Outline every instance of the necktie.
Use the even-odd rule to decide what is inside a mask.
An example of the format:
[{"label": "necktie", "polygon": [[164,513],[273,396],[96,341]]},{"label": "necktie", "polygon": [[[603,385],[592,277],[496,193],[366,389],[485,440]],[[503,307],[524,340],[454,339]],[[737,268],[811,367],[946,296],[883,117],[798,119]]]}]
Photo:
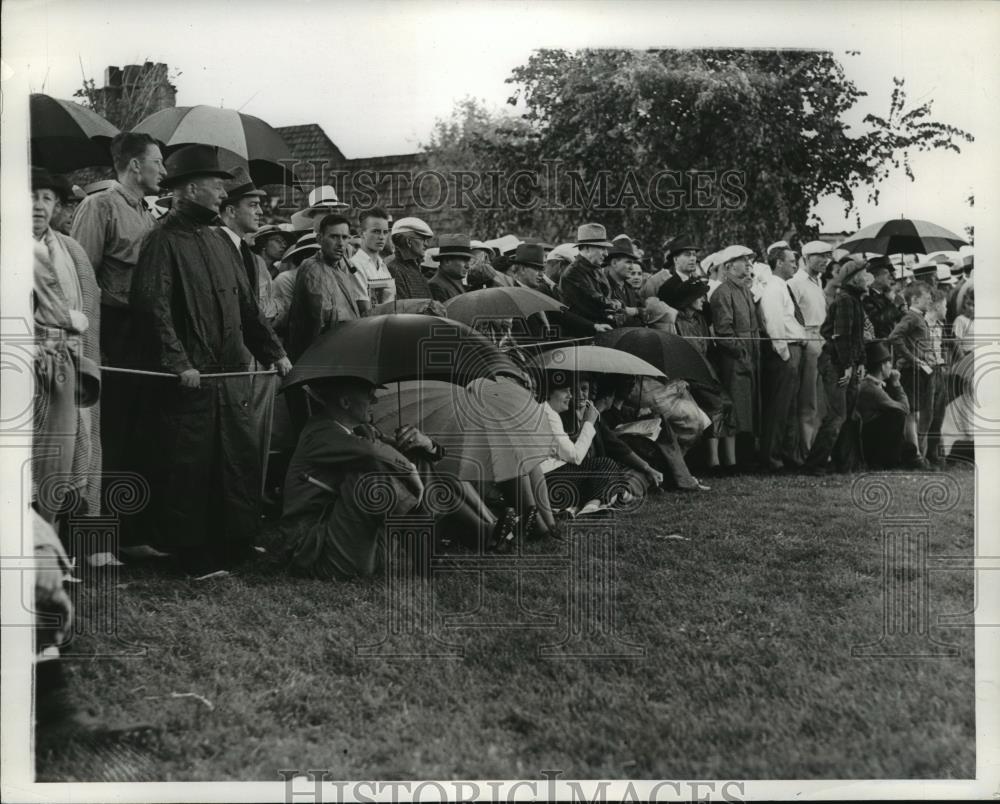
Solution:
[{"label": "necktie", "polygon": [[240,253],[250,284],[251,293],[256,297],[258,287],[257,282],[256,267],[252,252],[246,242],[241,240],[239,248]]},{"label": "necktie", "polygon": [[804,317],[797,301],[790,287],[786,284],[787,291],[793,302],[795,319],[800,325],[805,326]]}]

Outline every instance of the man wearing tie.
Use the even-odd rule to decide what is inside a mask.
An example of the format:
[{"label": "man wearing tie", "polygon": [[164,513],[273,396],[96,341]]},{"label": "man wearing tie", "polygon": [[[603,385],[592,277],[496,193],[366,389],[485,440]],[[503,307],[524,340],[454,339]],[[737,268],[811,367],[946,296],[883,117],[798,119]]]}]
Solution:
[{"label": "man wearing tie", "polygon": [[787,283],[796,271],[795,254],[788,247],[770,250],[768,259],[772,272],[761,292],[759,311],[770,345],[763,345],[763,374],[764,408],[760,449],[760,458],[765,470],[778,470],[782,468],[800,468],[801,464],[794,452],[794,443],[788,432],[788,423],[793,402],[797,397],[802,379],[802,354],[806,336],[803,314]]},{"label": "man wearing tie", "polygon": [[[241,169],[233,171],[235,178],[226,189],[227,196],[220,206],[221,230],[232,244],[245,270],[250,288],[256,291],[256,299],[261,312],[268,323],[272,323],[277,311],[271,288],[271,276],[263,259],[254,253],[247,241],[260,227],[263,216],[261,200],[268,193],[256,188],[247,172]],[[259,440],[262,465],[262,492],[266,483],[277,381],[276,375],[258,374],[251,377],[249,408]],[[251,358],[250,371],[268,371],[271,367]]]}]

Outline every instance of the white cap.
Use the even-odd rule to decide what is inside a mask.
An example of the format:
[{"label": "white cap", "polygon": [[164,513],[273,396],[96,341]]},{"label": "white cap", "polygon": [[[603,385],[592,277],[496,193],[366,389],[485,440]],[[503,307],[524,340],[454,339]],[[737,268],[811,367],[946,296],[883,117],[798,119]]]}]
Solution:
[{"label": "white cap", "polygon": [[439,252],[439,247],[430,247],[425,250],[424,256],[421,265],[422,268],[436,269],[438,265],[436,258]]},{"label": "white cap", "polygon": [[804,245],[802,249],[802,256],[807,256],[825,254],[830,254],[833,252],[833,248],[830,244],[823,241],[815,240]]},{"label": "white cap", "polygon": [[427,223],[416,217],[404,217],[393,223],[391,231],[392,235],[404,233],[412,233],[427,237],[433,237],[433,232]]},{"label": "white cap", "polygon": [[779,248],[786,249],[790,249],[790,246],[786,240],[780,240],[773,243],[767,247],[766,252],[768,255],[774,250]]},{"label": "white cap", "polygon": [[553,248],[546,257],[546,261],[551,260],[563,260],[571,262],[578,256],[579,252],[576,246],[571,243],[563,243]]},{"label": "white cap", "polygon": [[484,241],[486,245],[492,247],[499,254],[506,254],[515,250],[522,241],[516,235],[508,234],[501,237],[490,240]]},{"label": "white cap", "polygon": [[701,260],[700,265],[703,271],[708,272],[717,264],[718,257],[721,252],[713,252]]},{"label": "white cap", "polygon": [[739,258],[748,257],[753,257],[753,251],[746,247],[741,245],[731,245],[716,254],[716,264],[722,265]]},{"label": "white cap", "polygon": [[495,250],[490,246],[483,242],[478,240],[471,240],[470,245],[471,250],[485,250],[495,254]]}]

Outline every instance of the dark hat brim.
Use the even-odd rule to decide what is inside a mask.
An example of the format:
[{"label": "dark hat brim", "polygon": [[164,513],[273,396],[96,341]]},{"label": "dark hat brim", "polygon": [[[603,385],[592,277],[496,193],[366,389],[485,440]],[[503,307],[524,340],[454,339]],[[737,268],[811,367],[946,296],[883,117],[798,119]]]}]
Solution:
[{"label": "dark hat brim", "polygon": [[231,181],[234,177],[232,173],[222,170],[206,170],[197,170],[166,177],[160,181],[160,186],[168,189],[175,187],[182,182],[198,178],[209,177],[215,177]]},{"label": "dark hat brim", "polygon": [[440,251],[434,255],[426,255],[432,260],[439,263],[443,258],[456,257],[471,259],[473,255],[471,249],[464,249],[456,248],[456,249],[444,251]]},{"label": "dark hat brim", "polygon": [[[679,310],[691,302],[702,296],[707,296],[711,286],[706,282],[695,286],[678,286],[666,292],[662,292],[658,294],[658,298],[666,304],[674,309]],[[663,286],[660,291],[664,291]]]},{"label": "dark hat brim", "polygon": [[524,260],[513,260],[510,267],[525,267],[541,271],[545,269],[544,263]]}]

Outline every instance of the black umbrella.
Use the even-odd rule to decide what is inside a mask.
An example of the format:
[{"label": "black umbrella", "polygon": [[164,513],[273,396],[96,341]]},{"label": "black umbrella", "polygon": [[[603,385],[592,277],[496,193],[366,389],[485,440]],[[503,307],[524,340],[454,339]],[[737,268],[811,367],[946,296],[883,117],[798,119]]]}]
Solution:
[{"label": "black umbrella", "polygon": [[641,358],[662,371],[671,379],[681,379],[715,386],[717,382],[713,375],[711,368],[702,355],[693,345],[680,336],[645,327],[623,327],[596,335],[595,342],[601,345],[621,350]]},{"label": "black umbrella", "polygon": [[484,336],[458,321],[419,314],[396,314],[375,316],[338,324],[317,339],[301,356],[282,384],[282,390],[322,378],[359,377],[376,384],[419,379],[437,380],[462,385],[481,378],[493,379],[503,374],[518,377],[523,373]]},{"label": "black umbrella", "polygon": [[872,252],[883,255],[894,254],[926,254],[936,251],[956,250],[967,242],[949,230],[930,222],[901,218],[873,224],[862,229],[837,247],[853,254]]},{"label": "black umbrella", "polygon": [[118,129],[94,111],[74,102],[56,99],[44,94],[34,93],[29,98],[31,153],[32,164],[45,168],[54,173],[64,173],[86,167],[111,166],[110,141],[119,133]]}]

